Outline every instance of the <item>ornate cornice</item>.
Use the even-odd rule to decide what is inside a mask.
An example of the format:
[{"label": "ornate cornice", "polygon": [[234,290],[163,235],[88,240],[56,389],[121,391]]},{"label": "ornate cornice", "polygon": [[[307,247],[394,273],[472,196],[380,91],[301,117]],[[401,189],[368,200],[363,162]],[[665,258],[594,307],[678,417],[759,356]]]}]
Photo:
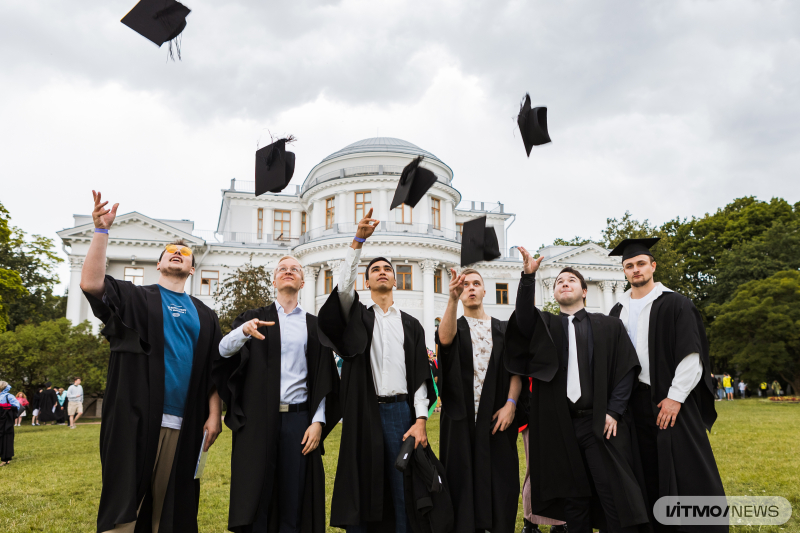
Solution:
[{"label": "ornate cornice", "polygon": [[435,261],[427,259],[420,262],[420,266],[424,274],[434,274],[435,270],[439,263],[439,261]]}]

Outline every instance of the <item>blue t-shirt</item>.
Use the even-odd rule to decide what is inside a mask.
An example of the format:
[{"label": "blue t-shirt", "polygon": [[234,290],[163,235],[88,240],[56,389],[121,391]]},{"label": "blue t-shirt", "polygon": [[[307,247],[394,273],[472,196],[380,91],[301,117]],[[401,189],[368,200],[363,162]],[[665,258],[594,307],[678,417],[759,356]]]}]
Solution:
[{"label": "blue t-shirt", "polygon": [[163,413],[180,417],[184,417],[184,410],[190,382],[194,351],[199,336],[200,326],[199,316],[190,296],[185,293],[177,293],[159,286],[162,298],[164,334],[165,391]]}]

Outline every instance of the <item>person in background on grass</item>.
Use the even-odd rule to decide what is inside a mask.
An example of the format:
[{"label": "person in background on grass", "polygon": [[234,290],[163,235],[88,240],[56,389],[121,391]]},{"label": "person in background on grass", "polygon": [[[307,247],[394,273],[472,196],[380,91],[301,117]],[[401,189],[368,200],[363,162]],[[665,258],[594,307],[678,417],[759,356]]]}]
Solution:
[{"label": "person in background on grass", "polygon": [[734,389],[733,388],[732,377],[726,372],[723,376],[723,385],[725,392],[726,397],[728,401],[732,401],[734,399],[733,396]]},{"label": "person in background on grass", "polygon": [[14,455],[14,421],[20,408],[20,404],[16,398],[10,394],[11,387],[6,381],[0,381],[0,466],[8,466]]},{"label": "person in background on grass", "polygon": [[99,192],[93,192],[94,206],[92,214],[94,234],[82,266],[80,285],[94,315],[105,325],[101,331],[110,343],[110,354],[100,433],[100,449],[102,485],[97,518],[97,531],[133,532],[138,531],[198,533],[197,517],[200,495],[200,481],[194,477],[199,452],[208,450],[222,430],[220,398],[211,380],[211,365],[218,352],[221,335],[217,314],[203,303],[185,292],[187,279],[195,273],[195,254],[182,240],[169,243],[162,250],[155,267],[160,274],[156,285],[138,285],[106,275],[107,249],[118,204],[107,210]]},{"label": "person in background on grass", "polygon": [[84,395],[80,377],[76,377],[72,385],[68,389],[67,394],[69,403],[68,406],[68,414],[71,429],[75,429],[78,419],[83,415],[83,407]]},{"label": "person in background on grass", "polygon": [[38,418],[40,411],[41,400],[42,396],[43,390],[42,388],[38,388],[36,392],[33,396],[31,401],[32,417],[32,426],[40,426]]},{"label": "person in background on grass", "polygon": [[715,399],[715,401],[721,401],[721,399],[719,393],[719,383],[712,371],[711,374],[711,380],[713,388],[713,392]]},{"label": "person in background on grass", "polygon": [[16,398],[20,404],[20,411],[17,418],[15,422],[15,427],[21,427],[21,423],[23,418],[27,415],[27,410],[29,403],[25,394],[21,391],[17,393]]},{"label": "person in background on grass", "polygon": [[741,398],[741,399],[745,399],[745,393],[747,386],[744,380],[740,380],[738,386]]},{"label": "person in background on grass", "polygon": [[778,380],[774,380],[771,386],[772,391],[774,396],[781,396],[782,391],[781,386]]},{"label": "person in background on grass", "polygon": [[56,416],[56,420],[58,425],[65,425],[66,415],[66,409],[64,403],[67,398],[67,394],[63,388],[59,388],[57,394],[57,401],[55,414]]},{"label": "person in background on grass", "polygon": [[58,404],[58,399],[57,392],[52,387],[52,383],[48,381],[45,385],[46,389],[42,393],[40,404],[39,419],[42,422],[52,422],[51,426],[57,424],[57,418],[55,414],[56,408]]}]

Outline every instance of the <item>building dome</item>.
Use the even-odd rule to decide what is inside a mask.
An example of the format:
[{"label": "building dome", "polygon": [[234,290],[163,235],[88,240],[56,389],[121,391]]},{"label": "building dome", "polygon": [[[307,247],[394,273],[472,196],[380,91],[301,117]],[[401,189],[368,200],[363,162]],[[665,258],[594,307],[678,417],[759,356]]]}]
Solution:
[{"label": "building dome", "polygon": [[355,142],[324,158],[321,163],[346,155],[370,152],[390,152],[407,154],[415,156],[422,156],[442,162],[439,158],[429,152],[424,150],[413,144],[404,140],[388,137],[377,137],[365,139]]}]

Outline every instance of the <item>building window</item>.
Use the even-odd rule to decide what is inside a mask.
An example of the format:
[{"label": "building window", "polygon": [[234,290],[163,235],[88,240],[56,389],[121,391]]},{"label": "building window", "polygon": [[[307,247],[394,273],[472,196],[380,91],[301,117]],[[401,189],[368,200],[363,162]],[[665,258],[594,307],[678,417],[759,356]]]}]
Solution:
[{"label": "building window", "polygon": [[395,222],[401,224],[412,224],[412,207],[405,204],[402,204],[395,209]]},{"label": "building window", "polygon": [[441,229],[441,201],[435,198],[431,198],[431,222],[435,230],[436,229]]},{"label": "building window", "polygon": [[496,304],[509,304],[508,297],[508,283],[496,283]]},{"label": "building window", "polygon": [[325,294],[329,294],[332,292],[333,284],[333,274],[332,270],[329,269],[325,271]]},{"label": "building window", "polygon": [[209,271],[205,270],[201,272],[201,285],[200,294],[208,296],[215,295],[217,292],[219,280],[219,271]]},{"label": "building window", "polygon": [[412,290],[412,269],[411,265],[399,265],[397,268],[397,272],[396,276],[397,282],[397,290]]},{"label": "building window", "polygon": [[326,229],[329,229],[333,227],[335,219],[335,197],[330,197],[325,200],[326,210]]},{"label": "building window", "polygon": [[263,208],[257,208],[257,239],[261,240],[263,237],[263,218],[264,214],[263,212]]},{"label": "building window", "polygon": [[435,271],[434,276],[434,292],[437,293],[441,293],[442,291],[442,271],[443,270],[439,269]]},{"label": "building window", "polygon": [[365,216],[371,207],[371,191],[361,191],[355,193],[355,222],[357,223],[361,221]]},{"label": "building window", "polygon": [[307,231],[307,213],[302,211],[301,216],[301,234],[305,234]]},{"label": "building window", "polygon": [[274,240],[289,240],[291,235],[291,211],[285,210],[274,210]]},{"label": "building window", "polygon": [[130,282],[134,285],[143,285],[144,277],[144,268],[136,267],[125,267],[124,272],[124,280]]}]

